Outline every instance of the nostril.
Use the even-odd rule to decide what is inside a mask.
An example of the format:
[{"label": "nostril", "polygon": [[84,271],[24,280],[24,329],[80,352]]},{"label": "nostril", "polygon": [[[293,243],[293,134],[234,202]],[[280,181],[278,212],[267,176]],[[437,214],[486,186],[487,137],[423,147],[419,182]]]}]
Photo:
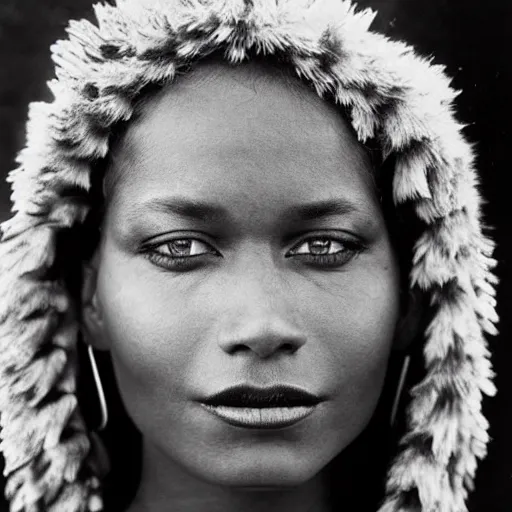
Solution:
[{"label": "nostril", "polygon": [[295,344],[287,342],[288,343],[284,343],[281,347],[281,350],[285,352],[292,353],[296,352],[297,351],[299,347]]},{"label": "nostril", "polygon": [[242,343],[237,343],[239,344],[234,344],[231,346],[231,350],[229,350],[229,353],[232,354],[240,353],[249,352],[252,350],[249,346]]},{"label": "nostril", "polygon": [[224,351],[231,355],[239,355],[253,352],[263,358],[271,357],[272,355],[285,354],[291,355],[297,352],[303,343],[293,340],[287,341],[270,336],[263,336],[261,337],[255,337],[248,339],[235,339],[228,342],[220,343],[220,344]]},{"label": "nostril", "polygon": [[241,343],[235,343],[231,345],[229,352],[231,355],[239,353],[244,353],[253,351],[259,353],[268,352],[269,354],[277,352],[292,354],[298,350],[299,346],[291,342],[282,343],[277,346],[273,344],[266,344],[266,346],[251,346],[251,343],[239,342]]}]

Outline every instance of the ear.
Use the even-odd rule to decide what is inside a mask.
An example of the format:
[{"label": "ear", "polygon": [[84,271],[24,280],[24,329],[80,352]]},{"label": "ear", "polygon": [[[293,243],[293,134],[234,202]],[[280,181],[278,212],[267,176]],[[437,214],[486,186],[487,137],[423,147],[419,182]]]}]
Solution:
[{"label": "ear", "polygon": [[104,323],[101,310],[97,296],[97,282],[98,270],[99,252],[97,251],[91,260],[83,264],[82,269],[81,308],[81,324],[84,341],[88,344],[99,350],[108,350],[108,345],[104,327]]},{"label": "ear", "polygon": [[426,326],[427,299],[427,295],[418,288],[405,291],[401,301],[401,314],[396,328],[393,349],[400,351],[407,350],[411,344],[422,332]]}]

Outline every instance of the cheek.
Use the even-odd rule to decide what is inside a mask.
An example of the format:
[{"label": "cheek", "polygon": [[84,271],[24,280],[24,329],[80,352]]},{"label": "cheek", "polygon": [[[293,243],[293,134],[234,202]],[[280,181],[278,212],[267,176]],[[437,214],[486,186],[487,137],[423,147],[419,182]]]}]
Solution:
[{"label": "cheek", "polygon": [[[118,262],[112,264],[106,261],[99,272],[98,292],[102,309],[106,334],[120,392],[126,407],[136,424],[142,427],[146,418],[154,417],[156,412],[166,408],[180,406],[191,365],[194,363],[194,342],[200,338],[201,327],[198,315],[190,315],[190,306],[171,281],[162,286],[162,281],[169,278],[154,272],[150,275],[138,273]],[[134,276],[126,280],[127,275]]]},{"label": "cheek", "polygon": [[302,318],[307,319],[310,336],[318,342],[312,349],[311,365],[319,371],[324,371],[332,393],[335,398],[331,426],[342,438],[342,444],[354,437],[362,430],[375,410],[383,385],[399,313],[399,290],[397,274],[393,266],[389,270],[371,269],[344,278],[336,286],[330,283],[330,289],[312,289],[303,299]]},{"label": "cheek", "polygon": [[324,307],[319,308],[319,317],[316,324],[321,331],[318,338],[326,340],[334,364],[344,373],[348,375],[355,373],[368,373],[369,377],[373,371],[378,369],[387,358],[392,345],[398,313],[398,304],[394,287],[385,279],[374,275],[375,279],[355,278],[353,283],[345,283],[350,293],[345,290],[339,293],[337,302],[323,302]]}]

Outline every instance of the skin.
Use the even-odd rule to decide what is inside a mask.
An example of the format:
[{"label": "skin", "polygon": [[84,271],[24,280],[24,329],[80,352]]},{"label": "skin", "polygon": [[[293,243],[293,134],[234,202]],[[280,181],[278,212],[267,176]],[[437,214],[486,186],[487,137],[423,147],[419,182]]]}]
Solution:
[{"label": "skin", "polygon": [[[294,87],[277,72],[255,63],[232,67],[216,62],[202,65],[150,99],[116,148],[110,172],[113,177],[100,243],[84,283],[84,326],[94,347],[110,351],[121,396],[132,419],[143,435],[143,476],[130,512],[174,510],[240,512],[330,510],[322,477],[324,467],[362,432],[374,412],[380,394],[399,316],[399,270],[373,184],[368,157],[337,110],[301,84]],[[196,400],[239,383],[263,386],[279,383],[293,385],[326,398],[311,416],[285,429],[264,432],[231,426],[207,412]],[[191,218],[177,207],[178,199],[220,208]],[[336,264],[312,259],[317,246],[339,258]],[[182,266],[171,266],[170,252],[181,239]],[[307,205],[337,202],[334,212],[311,207],[305,216]]]}]

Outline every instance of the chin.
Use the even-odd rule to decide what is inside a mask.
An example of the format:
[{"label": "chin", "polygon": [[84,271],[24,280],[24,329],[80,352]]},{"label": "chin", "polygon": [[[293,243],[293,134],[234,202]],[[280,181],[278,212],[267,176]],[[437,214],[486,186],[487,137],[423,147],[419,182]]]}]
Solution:
[{"label": "chin", "polygon": [[277,454],[266,457],[259,455],[253,458],[247,456],[238,458],[234,457],[224,460],[217,459],[207,467],[203,465],[200,470],[195,472],[197,476],[211,484],[232,487],[249,490],[275,490],[300,486],[312,479],[326,466],[327,462],[323,461],[305,460],[298,460],[288,454]]}]

